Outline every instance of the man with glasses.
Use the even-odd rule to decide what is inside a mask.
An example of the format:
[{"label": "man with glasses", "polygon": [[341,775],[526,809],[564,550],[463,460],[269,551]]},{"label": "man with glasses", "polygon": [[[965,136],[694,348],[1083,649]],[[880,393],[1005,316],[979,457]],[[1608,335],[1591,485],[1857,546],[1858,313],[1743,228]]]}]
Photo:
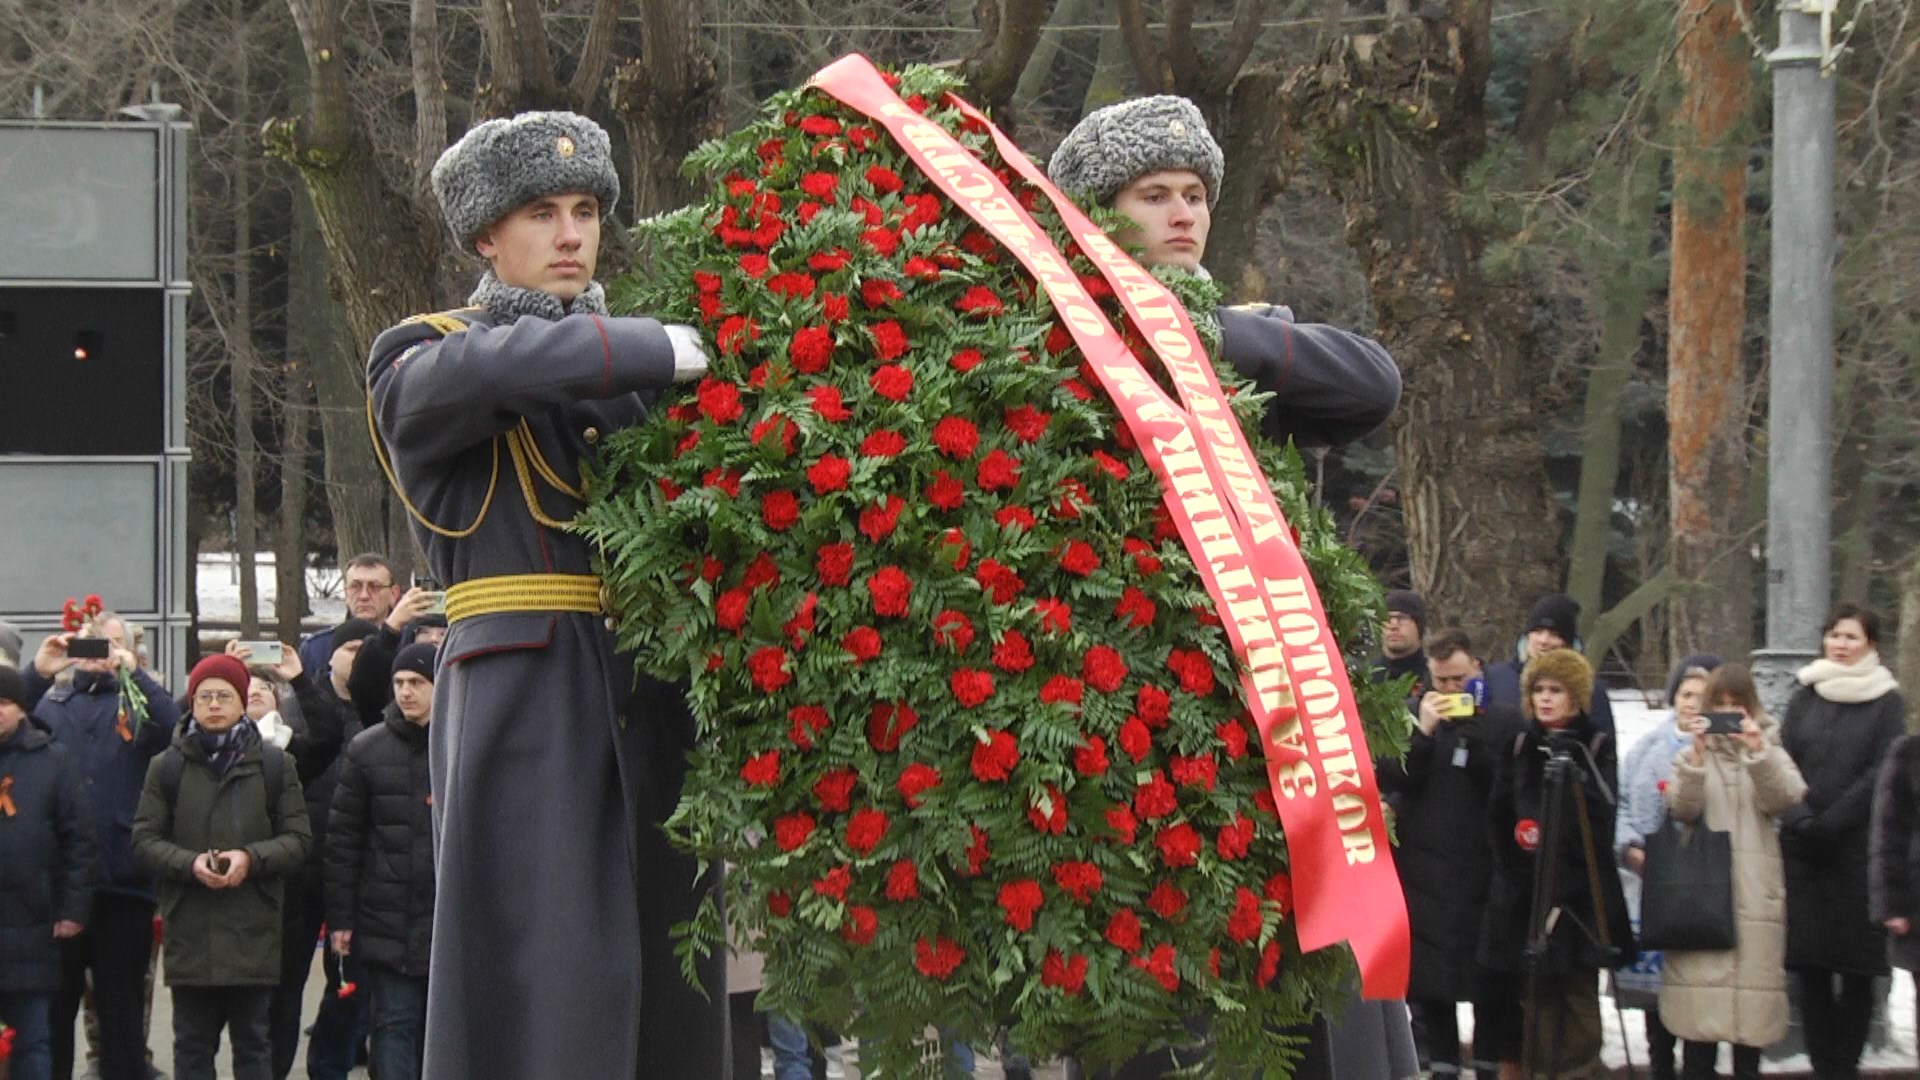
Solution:
[{"label": "man with glasses", "polygon": [[[380,554],[364,553],[351,558],[344,567],[342,588],[349,618],[363,620],[376,625],[385,622],[400,601],[403,591],[395,580],[390,564]],[[303,670],[316,673],[326,670],[335,648],[332,631],[322,631],[304,639],[299,650]]]}]

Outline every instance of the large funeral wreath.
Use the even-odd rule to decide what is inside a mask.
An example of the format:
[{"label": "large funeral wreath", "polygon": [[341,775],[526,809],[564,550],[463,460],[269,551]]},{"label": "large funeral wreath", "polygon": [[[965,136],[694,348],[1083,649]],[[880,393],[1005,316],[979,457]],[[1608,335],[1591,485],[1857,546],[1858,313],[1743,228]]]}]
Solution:
[{"label": "large funeral wreath", "polygon": [[[1224,632],[1161,501],[1160,487],[1042,294],[1006,251],[943,198],[877,125],[816,90],[777,94],[758,122],[691,155],[688,170],[715,183],[708,199],[640,227],[649,269],[612,286],[614,307],[705,327],[716,355],[710,376],[607,444],[580,527],[599,545],[623,643],[657,676],[687,681],[702,736],[671,831],[692,852],[729,865],[724,917],[736,944],[765,952],[764,1008],[858,1036],[864,1068],[892,1076],[915,1069],[929,1026],[986,1046],[1002,1028],[1025,1053],[1108,1061],[1193,1038],[1184,1022],[1204,1016],[1217,1062],[1280,1067],[1294,1052],[1277,1030],[1306,1019],[1352,970],[1345,949],[1301,955],[1291,925],[1287,850]],[[1378,584],[1310,498],[1298,456],[1266,443],[1259,456],[1310,566],[1334,632],[1350,649],[1365,646],[1380,616]],[[888,81],[995,170],[1064,248],[1059,217],[1001,164],[986,136],[946,102],[958,83],[934,68],[913,68]],[[1396,749],[1406,724],[1392,692],[1356,672],[1355,686],[1375,751]],[[1190,273],[1162,273],[1216,350],[1215,287]],[[724,920],[712,905],[683,930],[687,949],[719,947]],[[1266,402],[1221,364],[1249,431]],[[1112,296],[1088,263],[1067,248],[1095,296]]]}]

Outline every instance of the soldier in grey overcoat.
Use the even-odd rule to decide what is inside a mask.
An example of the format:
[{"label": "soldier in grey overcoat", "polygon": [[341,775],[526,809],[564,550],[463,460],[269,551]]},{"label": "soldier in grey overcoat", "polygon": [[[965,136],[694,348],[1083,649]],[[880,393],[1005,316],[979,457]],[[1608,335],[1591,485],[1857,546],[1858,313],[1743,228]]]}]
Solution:
[{"label": "soldier in grey overcoat", "polygon": [[659,827],[675,805],[695,727],[678,690],[635,678],[630,658],[616,654],[585,541],[563,529],[581,505],[581,471],[603,436],[642,420],[654,392],[705,373],[707,357],[692,328],[608,315],[601,286],[593,280],[601,217],[620,192],[606,132],[585,117],[548,111],[478,124],[438,160],[431,179],[457,243],[490,263],[468,309],[413,318],[378,337],[369,360],[370,406],[381,448],[436,579],[448,585],[449,633],[442,650],[430,743],[439,896],[433,929],[425,1075],[433,1080],[725,1076],[727,988],[720,954],[702,972],[706,998],[685,984],[672,951],[668,927],[690,916],[710,880],[697,881],[694,862],[670,847]]}]

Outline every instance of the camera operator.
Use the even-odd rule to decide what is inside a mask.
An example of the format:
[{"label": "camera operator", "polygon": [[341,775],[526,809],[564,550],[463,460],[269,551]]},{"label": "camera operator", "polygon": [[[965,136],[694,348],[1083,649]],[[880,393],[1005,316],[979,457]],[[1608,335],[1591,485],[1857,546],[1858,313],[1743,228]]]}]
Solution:
[{"label": "camera operator", "polygon": [[[1551,649],[1532,658],[1519,679],[1526,728],[1499,757],[1488,813],[1495,861],[1481,944],[1481,961],[1492,972],[1485,1001],[1507,1004],[1494,1015],[1476,1015],[1476,1057],[1499,1059],[1503,1078],[1542,1075],[1573,1078],[1608,1076],[1600,1061],[1603,1038],[1598,999],[1598,971],[1630,961],[1636,953],[1612,849],[1616,811],[1608,780],[1614,775],[1616,755],[1611,736],[1597,731],[1582,705],[1592,699],[1593,672],[1583,657],[1569,649]],[[1534,926],[1536,905],[1544,917]]]},{"label": "camera operator", "polygon": [[1379,785],[1396,806],[1399,847],[1394,856],[1406,898],[1413,941],[1409,1001],[1414,1009],[1416,1032],[1434,1077],[1459,1076],[1461,1068],[1456,1002],[1475,1000],[1476,1027],[1481,1010],[1475,990],[1481,982],[1475,953],[1492,870],[1492,853],[1484,831],[1499,757],[1509,752],[1523,725],[1517,710],[1486,702],[1482,669],[1464,630],[1444,629],[1427,640],[1424,656],[1433,687],[1417,700],[1417,729],[1404,762],[1381,762]]}]

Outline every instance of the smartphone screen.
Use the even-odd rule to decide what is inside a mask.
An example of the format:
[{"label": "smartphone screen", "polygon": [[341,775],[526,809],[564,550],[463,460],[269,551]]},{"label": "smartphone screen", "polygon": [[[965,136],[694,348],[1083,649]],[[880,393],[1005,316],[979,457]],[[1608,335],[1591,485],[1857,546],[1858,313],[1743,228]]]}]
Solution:
[{"label": "smartphone screen", "polygon": [[111,640],[103,637],[77,637],[70,640],[66,654],[73,659],[107,659],[111,654]]},{"label": "smartphone screen", "polygon": [[1707,722],[1706,735],[1734,735],[1741,732],[1742,716],[1739,712],[1723,711],[1711,711],[1703,714]]},{"label": "smartphone screen", "polygon": [[250,650],[245,663],[255,667],[277,667],[283,662],[283,655],[281,643],[274,641],[242,641],[238,643]]}]

